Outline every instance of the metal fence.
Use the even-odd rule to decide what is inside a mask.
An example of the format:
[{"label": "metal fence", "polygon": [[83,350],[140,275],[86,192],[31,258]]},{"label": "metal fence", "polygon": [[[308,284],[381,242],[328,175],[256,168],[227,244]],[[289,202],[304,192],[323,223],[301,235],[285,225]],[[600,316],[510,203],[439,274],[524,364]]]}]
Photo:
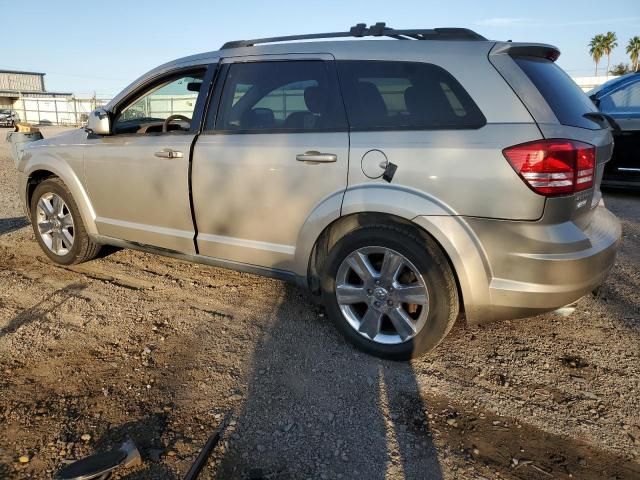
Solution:
[{"label": "metal fence", "polygon": [[36,97],[22,96],[14,104],[12,108],[16,111],[21,121],[37,125],[53,125],[80,126],[86,124],[89,113],[99,107],[106,105],[109,99],[64,97],[66,98]]}]

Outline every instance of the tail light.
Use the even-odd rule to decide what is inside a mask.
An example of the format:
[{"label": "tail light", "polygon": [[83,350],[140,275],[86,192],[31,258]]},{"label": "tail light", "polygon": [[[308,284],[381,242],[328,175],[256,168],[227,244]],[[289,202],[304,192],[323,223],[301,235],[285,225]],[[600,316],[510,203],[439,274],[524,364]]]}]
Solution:
[{"label": "tail light", "polygon": [[561,139],[552,139],[530,142],[503,149],[503,153],[513,168],[531,189],[540,194],[546,196],[566,195],[591,188],[594,183],[595,153],[595,147],[589,144],[577,141]]}]

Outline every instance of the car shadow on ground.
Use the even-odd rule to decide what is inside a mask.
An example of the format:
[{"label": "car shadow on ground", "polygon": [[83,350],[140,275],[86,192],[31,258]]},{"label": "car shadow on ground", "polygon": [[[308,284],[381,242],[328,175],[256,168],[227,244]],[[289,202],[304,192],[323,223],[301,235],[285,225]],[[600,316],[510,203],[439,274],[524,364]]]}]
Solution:
[{"label": "car shadow on ground", "polygon": [[59,307],[77,295],[87,287],[87,283],[77,282],[57,290],[35,305],[24,310],[10,320],[6,326],[0,328],[0,337],[14,332],[22,326],[28,323],[36,320],[43,319],[46,314],[56,311]]},{"label": "car shadow on ground", "polygon": [[426,406],[421,398],[414,373],[409,363],[383,361],[367,355],[346,344],[319,308],[313,305],[307,293],[291,285],[286,285],[284,296],[273,316],[273,322],[255,348],[245,402],[229,442],[229,447],[217,470],[217,478],[352,478],[383,479],[390,475],[394,478],[443,478],[428,424]]},{"label": "car shadow on ground", "polygon": [[29,225],[30,224],[26,217],[14,217],[10,218],[0,218],[0,235],[6,234],[20,229]]}]

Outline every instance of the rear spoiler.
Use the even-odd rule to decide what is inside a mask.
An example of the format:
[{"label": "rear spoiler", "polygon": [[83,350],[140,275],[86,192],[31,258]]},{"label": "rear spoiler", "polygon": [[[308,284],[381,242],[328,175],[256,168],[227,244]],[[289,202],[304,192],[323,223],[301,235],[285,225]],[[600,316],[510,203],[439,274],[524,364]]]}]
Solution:
[{"label": "rear spoiler", "polygon": [[555,62],[560,55],[560,50],[554,46],[546,44],[525,43],[499,42],[491,50],[490,55],[497,55],[504,54],[512,56],[523,56],[544,58]]}]

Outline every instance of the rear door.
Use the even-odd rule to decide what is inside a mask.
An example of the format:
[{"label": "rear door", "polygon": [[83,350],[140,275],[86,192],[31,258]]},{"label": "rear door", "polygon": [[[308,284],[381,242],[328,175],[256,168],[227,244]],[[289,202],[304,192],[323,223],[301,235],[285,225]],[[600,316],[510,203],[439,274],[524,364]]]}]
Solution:
[{"label": "rear door", "polygon": [[192,187],[197,228],[197,245],[200,254],[226,260],[286,271],[292,269],[298,236],[306,220],[314,214],[338,218],[347,178],[349,140],[345,115],[338,88],[333,58],[326,55],[306,55],[302,58],[287,55],[280,57],[237,57],[226,59],[221,74],[222,91],[218,87],[209,111],[205,130],[194,145]]}]

